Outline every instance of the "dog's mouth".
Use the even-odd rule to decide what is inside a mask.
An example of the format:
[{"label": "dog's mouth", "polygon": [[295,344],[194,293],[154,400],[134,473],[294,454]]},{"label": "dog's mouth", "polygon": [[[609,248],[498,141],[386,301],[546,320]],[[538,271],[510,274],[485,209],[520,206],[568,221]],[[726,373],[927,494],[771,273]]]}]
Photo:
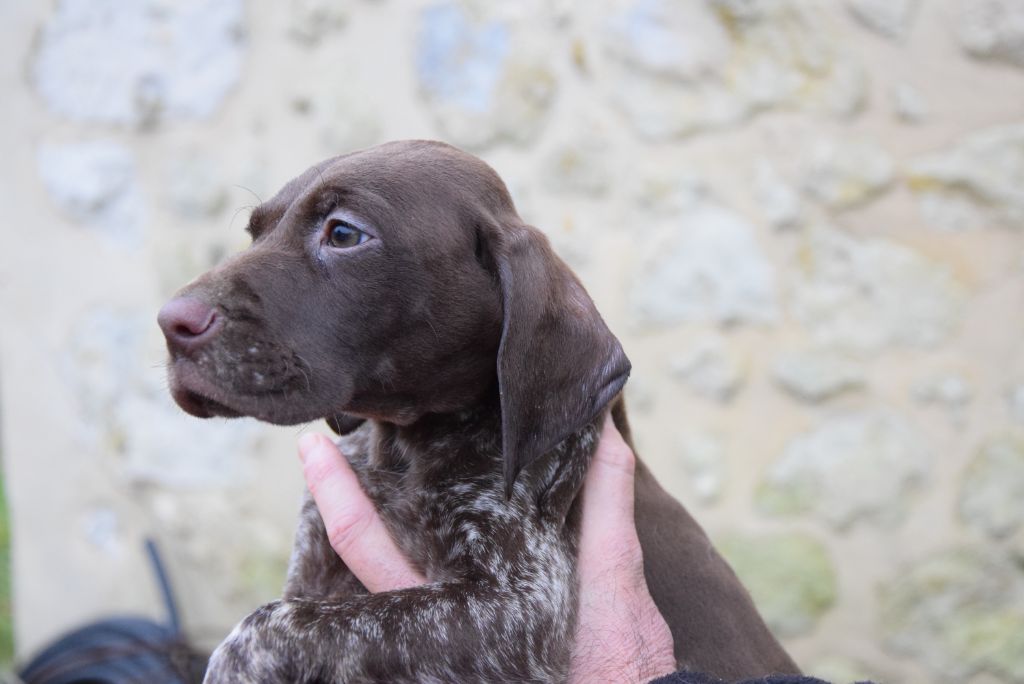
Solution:
[{"label": "dog's mouth", "polygon": [[171,394],[177,405],[190,415],[201,418],[221,417],[236,418],[247,414],[230,406],[223,392],[204,379],[190,363],[179,359],[172,364],[168,374]]},{"label": "dog's mouth", "polygon": [[301,390],[309,385],[298,388],[289,385],[266,388],[256,394],[245,388],[234,388],[230,379],[210,378],[210,365],[182,357],[172,360],[168,370],[169,389],[173,399],[186,413],[199,418],[221,417],[226,418],[250,417],[277,425],[292,425],[317,420],[336,411],[319,408],[307,393]]}]

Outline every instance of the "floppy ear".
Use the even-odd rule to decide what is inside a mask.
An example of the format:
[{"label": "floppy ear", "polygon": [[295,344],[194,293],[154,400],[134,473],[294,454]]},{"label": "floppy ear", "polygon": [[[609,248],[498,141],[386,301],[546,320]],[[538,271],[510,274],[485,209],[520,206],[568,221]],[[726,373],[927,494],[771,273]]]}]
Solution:
[{"label": "floppy ear", "polygon": [[497,362],[502,421],[503,451],[506,496],[510,496],[515,480],[522,469],[595,418],[605,405],[621,391],[631,367],[618,341],[608,329],[592,301],[566,264],[554,254],[545,236],[533,227],[518,224],[491,233],[490,254],[500,283],[503,305],[503,323]]}]

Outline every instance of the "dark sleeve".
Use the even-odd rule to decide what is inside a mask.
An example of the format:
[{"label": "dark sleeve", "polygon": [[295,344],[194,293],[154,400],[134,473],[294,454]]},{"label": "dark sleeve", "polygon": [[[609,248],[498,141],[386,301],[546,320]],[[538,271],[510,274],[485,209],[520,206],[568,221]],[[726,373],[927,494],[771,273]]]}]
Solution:
[{"label": "dark sleeve", "polygon": [[[704,673],[688,671],[681,671],[651,681],[649,684],[727,684],[727,682]],[[827,684],[829,683],[816,678],[796,675],[770,675],[766,677],[744,680],[735,684]],[[872,684],[869,682],[863,682],[859,684]]]}]

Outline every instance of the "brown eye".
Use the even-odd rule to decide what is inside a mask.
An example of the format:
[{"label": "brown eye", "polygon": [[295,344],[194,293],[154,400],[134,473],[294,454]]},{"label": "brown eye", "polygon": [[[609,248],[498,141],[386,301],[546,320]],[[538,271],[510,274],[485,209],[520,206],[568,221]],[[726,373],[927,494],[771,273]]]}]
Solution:
[{"label": "brown eye", "polygon": [[370,239],[370,236],[348,223],[340,221],[330,223],[327,243],[332,247],[341,249],[354,247],[365,242]]}]

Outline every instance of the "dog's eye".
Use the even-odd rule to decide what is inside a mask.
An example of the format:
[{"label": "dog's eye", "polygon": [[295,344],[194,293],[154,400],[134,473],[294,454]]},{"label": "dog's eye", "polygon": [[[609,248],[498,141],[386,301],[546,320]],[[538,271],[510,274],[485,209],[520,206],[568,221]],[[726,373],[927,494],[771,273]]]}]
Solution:
[{"label": "dog's eye", "polygon": [[368,234],[343,221],[333,221],[328,224],[328,231],[327,242],[331,247],[338,248],[347,248],[354,247],[365,242],[371,238]]}]

